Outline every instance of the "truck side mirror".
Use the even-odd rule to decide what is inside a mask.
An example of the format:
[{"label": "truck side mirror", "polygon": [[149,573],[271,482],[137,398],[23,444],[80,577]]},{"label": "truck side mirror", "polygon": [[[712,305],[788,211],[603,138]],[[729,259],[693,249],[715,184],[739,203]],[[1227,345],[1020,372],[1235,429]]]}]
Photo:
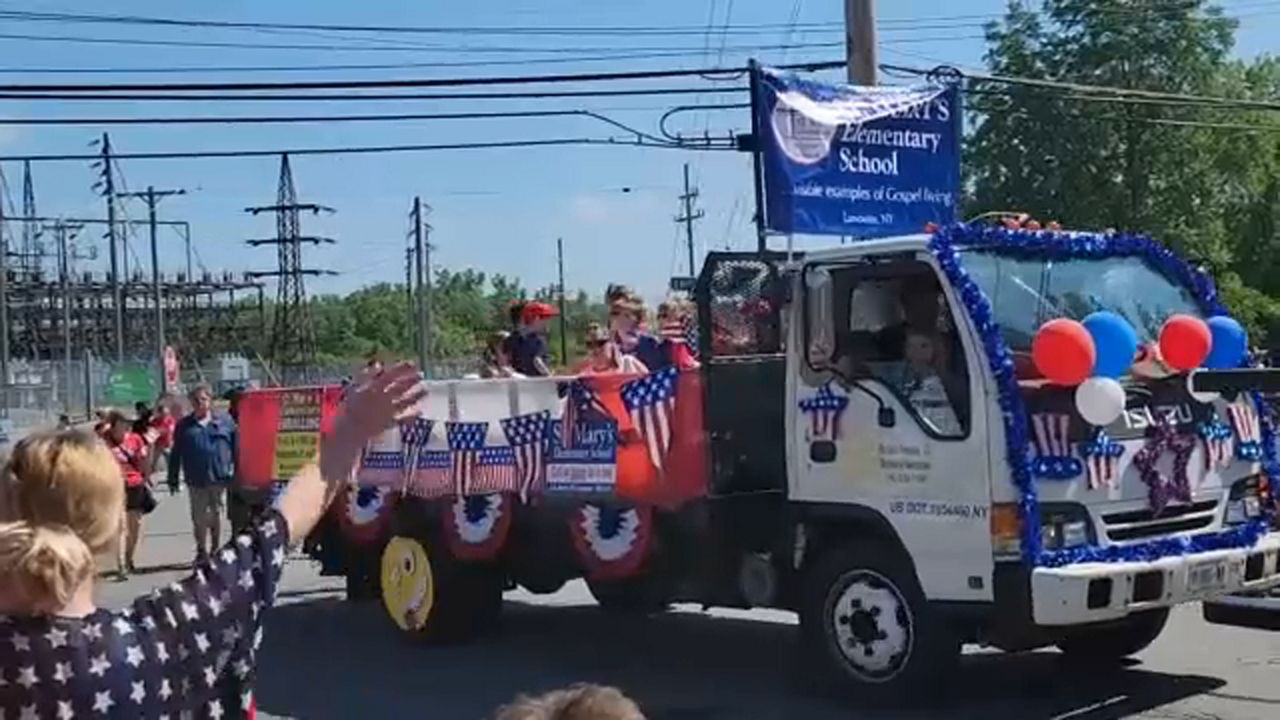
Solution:
[{"label": "truck side mirror", "polygon": [[878,425],[883,428],[893,428],[896,424],[896,414],[893,408],[886,406],[881,406],[877,412]]}]

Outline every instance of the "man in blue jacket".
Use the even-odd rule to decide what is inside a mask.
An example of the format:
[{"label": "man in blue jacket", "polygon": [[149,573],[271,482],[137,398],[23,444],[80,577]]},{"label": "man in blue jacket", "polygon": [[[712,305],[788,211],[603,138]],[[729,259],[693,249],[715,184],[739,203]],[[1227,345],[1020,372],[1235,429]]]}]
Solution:
[{"label": "man in blue jacket", "polygon": [[211,391],[208,386],[198,385],[189,393],[193,411],[176,424],[168,471],[168,481],[171,486],[177,484],[180,472],[188,487],[197,560],[202,560],[220,546],[221,518],[228,488],[233,478],[237,431],[235,421],[225,414],[213,412]]}]

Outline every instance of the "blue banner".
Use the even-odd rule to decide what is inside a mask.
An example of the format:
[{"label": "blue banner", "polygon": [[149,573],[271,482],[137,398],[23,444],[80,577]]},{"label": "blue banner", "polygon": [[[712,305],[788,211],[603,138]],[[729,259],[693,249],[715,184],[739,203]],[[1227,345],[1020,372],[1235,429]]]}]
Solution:
[{"label": "blue banner", "polygon": [[616,483],[616,471],[618,428],[616,423],[611,420],[583,420],[574,424],[571,437],[564,437],[560,423],[553,423],[546,469],[546,489],[550,492],[578,492],[611,493]]},{"label": "blue banner", "polygon": [[817,234],[871,237],[922,232],[928,222],[941,224],[954,221],[960,186],[960,148],[961,116],[958,91],[953,87],[864,87],[824,84],[768,69],[760,70],[756,103],[763,164],[766,228],[786,234]]}]

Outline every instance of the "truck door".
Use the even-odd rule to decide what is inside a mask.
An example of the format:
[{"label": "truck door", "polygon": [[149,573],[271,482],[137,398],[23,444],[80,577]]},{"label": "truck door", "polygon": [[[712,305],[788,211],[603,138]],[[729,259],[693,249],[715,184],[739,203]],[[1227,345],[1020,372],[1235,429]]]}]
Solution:
[{"label": "truck door", "polygon": [[989,453],[986,436],[983,363],[964,315],[927,255],[907,252],[832,263],[810,262],[803,267],[799,284],[801,321],[794,331],[793,371],[788,391],[791,449],[791,500],[814,503],[819,511],[870,510],[888,520],[911,556],[929,599],[978,601],[991,599],[992,560],[989,525]]},{"label": "truck door", "polygon": [[785,359],[783,354],[781,313],[782,297],[777,267],[786,259],[780,254],[710,253],[707,258],[696,289],[699,312],[700,355],[704,386],[704,414],[711,464],[710,492],[714,496],[767,492],[786,493],[785,435]]}]

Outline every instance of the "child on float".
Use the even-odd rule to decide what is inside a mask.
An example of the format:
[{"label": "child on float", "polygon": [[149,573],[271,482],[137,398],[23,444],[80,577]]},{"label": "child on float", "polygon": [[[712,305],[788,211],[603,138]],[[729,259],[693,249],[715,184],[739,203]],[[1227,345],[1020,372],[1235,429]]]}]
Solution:
[{"label": "child on float", "polygon": [[645,364],[635,357],[620,352],[608,331],[596,322],[587,326],[584,338],[584,344],[587,350],[587,357],[579,363],[574,372],[578,375],[595,375],[616,373],[642,375],[649,371]]},{"label": "child on float", "polygon": [[672,362],[668,352],[664,349],[662,341],[645,330],[644,325],[647,313],[643,302],[635,293],[618,297],[609,304],[609,324],[613,342],[622,354],[634,356],[652,373],[670,366]]}]

